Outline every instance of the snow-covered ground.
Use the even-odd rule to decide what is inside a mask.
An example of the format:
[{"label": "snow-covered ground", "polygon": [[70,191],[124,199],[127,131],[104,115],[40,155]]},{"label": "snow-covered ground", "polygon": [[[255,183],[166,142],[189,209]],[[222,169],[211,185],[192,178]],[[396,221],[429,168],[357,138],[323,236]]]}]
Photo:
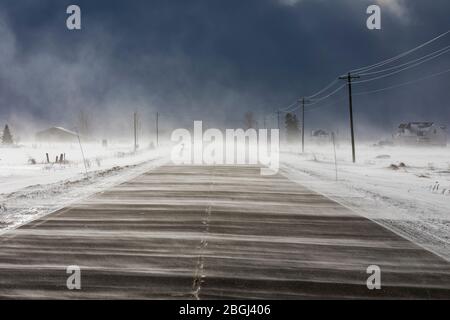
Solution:
[{"label": "snow-covered ground", "polygon": [[[104,148],[98,143],[82,144],[87,166],[85,167],[79,145],[73,144],[45,144],[41,145],[25,144],[17,147],[5,148],[0,148],[0,232],[3,232],[50,213],[73,202],[140,174],[167,161],[168,148],[161,148],[157,150],[145,149],[134,153],[129,144],[114,144]],[[66,154],[66,163],[55,163],[56,155]],[[46,154],[48,152],[51,163],[47,163]],[[34,159],[37,163],[33,164],[30,159]]]},{"label": "snow-covered ground", "polygon": [[[14,147],[0,147],[0,193],[10,193],[25,187],[38,184],[46,184],[63,180],[75,177],[85,172],[85,168],[80,147],[78,144],[34,144],[30,143]],[[83,143],[83,150],[87,163],[87,168],[88,172],[109,169],[115,166],[120,166],[134,164],[147,158],[151,154],[155,154],[148,150],[143,150],[134,155],[131,144],[114,144],[104,147],[99,143]],[[62,154],[65,154],[67,162],[63,164],[55,163],[56,157]],[[32,158],[37,162],[33,166],[30,162]],[[47,152],[51,163],[47,163],[46,156]]]},{"label": "snow-covered ground", "polygon": [[336,178],[336,166],[332,144],[325,144],[321,146],[307,146],[305,155],[300,155],[297,150],[283,153],[281,157],[281,168],[283,173],[291,179],[322,193],[350,208],[357,213],[365,216],[406,237],[450,261],[450,148],[377,147],[357,145],[357,164],[351,163],[351,149],[347,146],[338,146],[336,151],[337,159],[337,182]]}]

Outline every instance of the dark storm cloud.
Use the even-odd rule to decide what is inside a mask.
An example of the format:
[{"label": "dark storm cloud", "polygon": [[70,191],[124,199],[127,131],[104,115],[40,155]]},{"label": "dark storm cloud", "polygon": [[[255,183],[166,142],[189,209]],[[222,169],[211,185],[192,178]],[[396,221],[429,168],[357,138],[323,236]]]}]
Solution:
[{"label": "dark storm cloud", "polygon": [[[21,115],[45,122],[73,122],[80,109],[88,110],[96,118],[108,119],[108,125],[120,127],[124,116],[135,110],[150,114],[158,109],[168,121],[181,118],[214,120],[218,123],[239,126],[244,112],[251,109],[262,119],[262,115],[288,103],[297,97],[313,93],[346,70],[373,63],[406,50],[448,29],[449,2],[445,0],[426,1],[420,0],[374,1],[356,0],[274,0],[218,1],[212,0],[92,1],[21,0],[2,2],[0,18],[0,119]],[[448,76],[432,81],[382,94],[356,98],[357,115],[360,125],[389,126],[399,120],[441,120],[449,123],[448,92]],[[361,87],[361,91],[404,81],[450,66],[450,62],[445,57],[411,72]],[[336,122],[346,121],[345,99],[340,105],[311,112],[311,117],[318,125],[331,126]],[[82,8],[82,31],[68,31],[65,27],[65,8],[74,2]],[[382,7],[382,31],[369,31],[365,26],[367,5],[378,2]]]}]

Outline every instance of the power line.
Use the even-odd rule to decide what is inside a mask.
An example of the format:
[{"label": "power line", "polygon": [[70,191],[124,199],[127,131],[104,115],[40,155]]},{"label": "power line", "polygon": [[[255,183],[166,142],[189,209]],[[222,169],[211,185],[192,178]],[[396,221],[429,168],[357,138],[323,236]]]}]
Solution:
[{"label": "power line", "polygon": [[[360,76],[364,76],[382,73],[388,71],[396,69],[416,62],[422,60],[431,56],[432,56],[434,57],[430,58],[430,60],[436,58],[441,55],[450,51],[450,45],[431,53],[424,56],[407,62],[403,64],[384,69],[381,70],[364,73],[359,73]],[[439,55],[433,56],[434,54],[438,54]],[[442,53],[440,54],[437,53]]]},{"label": "power line", "polygon": [[292,112],[298,109],[298,100],[297,102],[293,104],[288,108],[287,108],[281,112],[287,113]]},{"label": "power line", "polygon": [[318,99],[313,99],[312,98],[313,102],[309,104],[312,105],[313,105],[330,97],[338,92],[346,86],[345,84],[343,85],[342,85],[335,90],[329,94],[325,96]]},{"label": "power line", "polygon": [[319,91],[314,94],[307,97],[305,98],[311,99],[319,95],[324,92],[330,88],[339,81],[337,80],[339,79],[336,79],[334,80],[328,85]]},{"label": "power line", "polygon": [[[344,88],[347,85],[343,84],[345,85],[342,85],[332,92],[326,96],[322,97],[319,99],[307,100],[309,101],[305,103],[306,105],[311,106],[316,104],[334,95]],[[301,107],[300,106],[297,101],[296,103],[291,104],[290,106],[283,110],[281,111],[285,113],[292,112],[293,112],[299,109]]]},{"label": "power line", "polygon": [[301,107],[298,105],[298,101],[295,106],[289,110],[282,111],[285,113],[288,113],[293,112],[299,109]]},{"label": "power line", "polygon": [[[367,71],[386,64],[397,60],[404,56],[417,50],[433,42],[450,33],[450,29],[448,31],[414,48],[392,58],[383,61],[373,65],[352,70],[351,69],[351,73],[358,71],[366,70]],[[413,60],[399,66],[396,66],[375,72],[359,74],[362,75],[368,75],[381,73],[387,71],[401,67],[415,62],[423,59],[447,49],[450,48],[450,45],[444,48],[427,55],[418,59]],[[326,91],[335,85],[339,81],[336,79],[329,84],[317,92],[312,95],[306,97],[311,99],[317,96]],[[325,100],[328,96],[323,97]],[[322,100],[322,98],[319,98],[318,101]],[[434,58],[438,56],[432,57]]]},{"label": "power line", "polygon": [[[354,164],[356,162],[355,141],[353,114],[352,84],[371,82],[380,79],[411,69],[436,58],[450,51],[450,45],[423,56],[406,62],[399,65],[395,65],[381,70],[369,72],[371,70],[376,69],[389,64],[402,58],[434,42],[450,33],[450,29],[432,39],[416,47],[391,58],[381,61],[375,64],[351,70],[345,75],[340,76],[322,89],[306,98],[313,101],[309,103],[304,98],[301,100],[302,112],[302,151],[304,151],[305,106],[307,102],[309,106],[314,105],[332,96],[337,93],[346,86],[348,87],[349,112],[350,116],[351,141],[352,147],[352,159]],[[445,73],[450,72],[450,69],[419,79],[388,87],[370,91],[357,93],[354,95],[360,95],[385,91],[417,82],[437,76]],[[313,99],[330,89],[338,82],[338,79],[342,80],[346,80],[347,83],[337,88],[328,94],[319,98]],[[282,110],[282,112],[292,112],[300,108],[300,105],[295,106],[297,101]],[[374,74],[383,74],[379,76],[364,80],[354,81],[354,79],[358,79],[362,76],[376,75]],[[276,112],[278,120],[278,129],[280,129],[280,108]],[[395,71],[384,74],[383,73],[396,69],[400,69]],[[336,104],[339,100],[331,104],[325,106],[325,107]],[[316,107],[309,110],[317,109]]]},{"label": "power line", "polygon": [[297,100],[288,106],[282,109],[282,108],[277,109],[277,111],[285,112],[291,108],[291,107],[295,106],[298,102]]},{"label": "power line", "polygon": [[[337,78],[328,85],[313,95],[304,98],[306,98],[315,101],[307,104],[312,105],[324,100],[330,97],[338,92],[346,86],[344,85],[343,85],[339,87],[327,95],[316,99],[312,99],[312,97],[319,95],[324,92],[330,88],[339,81],[338,80]],[[285,113],[295,111],[301,107],[298,105],[298,101],[296,101],[291,104],[283,109],[278,109],[276,110],[280,110]]]},{"label": "power line", "polygon": [[[338,79],[346,79],[349,92],[349,103],[352,140],[352,145],[353,161],[355,162],[354,134],[353,125],[352,94],[351,84],[365,83],[388,77],[418,66],[424,63],[437,58],[442,55],[450,51],[450,45],[425,55],[402,64],[375,71],[369,72],[370,70],[377,69],[400,59],[434,42],[450,33],[449,30],[416,47],[393,57],[382,61],[375,64],[351,70],[346,76],[342,76],[333,81],[323,88],[315,93],[307,97],[313,102],[302,100],[303,114],[305,110],[305,105],[311,106],[321,102],[337,93],[346,86],[345,84],[341,86],[324,96],[314,99],[330,89],[338,82]],[[450,69],[439,73],[404,83],[370,91],[355,93],[355,95],[360,95],[380,92],[392,89],[414,83],[440,75],[450,71]],[[283,109],[277,109],[278,123],[279,128],[279,120],[280,112],[292,112],[300,108],[296,101]],[[368,79],[353,81],[363,76],[376,75],[374,74],[382,74],[378,76]],[[351,74],[358,71],[362,73],[359,75]],[[384,75],[385,72],[395,70]],[[313,110],[317,108],[309,109]]]},{"label": "power line", "polygon": [[[434,59],[450,51],[450,45],[445,47],[421,57],[396,66],[391,67],[381,70],[359,74],[360,76],[364,76],[368,75],[377,74],[407,66],[407,67],[388,74],[373,78],[365,80],[358,81],[352,82],[356,84],[368,82],[376,80],[390,76],[420,65],[424,63]],[[315,102],[308,104],[313,105],[321,101],[326,99],[341,90],[345,85],[336,89],[336,90],[325,96],[317,99],[311,99]],[[338,80],[336,79],[328,85],[313,95],[307,97],[310,99],[319,95],[335,85]],[[448,32],[441,35],[430,41],[436,40],[450,32],[450,29]],[[298,107],[290,111],[298,109]]]},{"label": "power line", "polygon": [[[342,97],[330,103],[324,105],[320,105],[312,107],[306,108],[305,110],[306,112],[315,111],[315,110],[330,107],[335,105],[339,102],[343,101],[346,97]],[[355,95],[354,93],[353,95]]]},{"label": "power line", "polygon": [[418,50],[428,45],[441,38],[450,33],[450,30],[447,31],[426,42],[414,48],[400,54],[391,58],[385,60],[372,65],[367,66],[356,69],[351,70],[350,72],[352,73],[359,72],[363,72],[371,70],[385,65],[392,62],[400,59],[405,56]]},{"label": "power line", "polygon": [[[420,65],[426,62],[436,58],[450,51],[450,45],[421,57],[396,66],[391,67],[381,70],[370,72],[366,72],[368,71],[385,65],[395,61],[428,45],[450,33],[450,29],[432,39],[412,49],[391,58],[369,66],[351,70],[350,73],[357,71],[363,71],[362,76],[382,73],[388,71],[400,68],[406,65],[406,67],[396,71],[376,77],[358,81],[353,81],[354,84],[370,82],[390,76]],[[314,105],[332,96],[345,87],[345,85],[340,86],[328,94],[322,97],[314,99],[334,86],[339,81],[336,79],[320,90],[306,98],[310,99],[314,102],[308,103],[308,105]],[[294,111],[300,108],[297,101],[282,109],[277,109],[277,110],[285,113]]]},{"label": "power line", "polygon": [[382,88],[374,90],[354,93],[353,95],[363,95],[368,94],[381,92],[405,86],[411,84],[417,83],[421,81],[425,80],[442,75],[450,72],[450,68],[441,72],[429,75],[428,76],[417,79],[403,83]]},{"label": "power line", "polygon": [[[436,77],[449,73],[450,73],[450,67],[449,69],[420,78],[402,83],[394,85],[373,90],[353,93],[353,96],[358,96],[376,93],[382,92],[398,88],[412,84],[413,84]],[[333,102],[323,105],[319,105],[314,107],[310,107],[305,109],[306,112],[313,111],[324,108],[330,107],[335,105],[339,102],[343,101],[346,97],[342,97]],[[310,106],[312,105],[311,103]]]},{"label": "power line", "polygon": [[424,60],[406,67],[387,74],[368,79],[354,82],[355,84],[364,83],[365,83],[377,80],[391,76],[407,70],[420,65],[435,58],[444,54],[450,51],[450,48],[449,50],[442,52],[441,53],[437,55]]}]

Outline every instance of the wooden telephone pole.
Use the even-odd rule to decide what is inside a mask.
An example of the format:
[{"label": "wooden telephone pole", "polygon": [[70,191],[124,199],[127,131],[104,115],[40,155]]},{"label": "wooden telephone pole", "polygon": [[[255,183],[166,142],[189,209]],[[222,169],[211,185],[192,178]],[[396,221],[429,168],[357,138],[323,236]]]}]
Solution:
[{"label": "wooden telephone pole", "polygon": [[298,101],[302,103],[302,153],[306,152],[305,151],[305,115],[305,104],[309,102],[310,101],[304,98]]},{"label": "wooden telephone pole", "polygon": [[352,80],[355,79],[359,79],[360,77],[361,76],[353,75],[349,72],[346,76],[342,76],[338,78],[342,80],[347,80],[349,99],[349,103],[350,121],[351,133],[352,153],[352,158],[354,164],[356,161],[355,143],[354,134],[353,110],[352,99]]},{"label": "wooden telephone pole", "polygon": [[277,110],[277,127],[279,131],[280,129],[280,112],[281,111]]}]

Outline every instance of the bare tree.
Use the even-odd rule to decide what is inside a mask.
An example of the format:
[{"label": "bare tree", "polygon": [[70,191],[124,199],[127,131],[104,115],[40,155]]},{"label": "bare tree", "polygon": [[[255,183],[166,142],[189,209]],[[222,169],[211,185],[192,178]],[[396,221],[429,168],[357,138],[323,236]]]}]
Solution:
[{"label": "bare tree", "polygon": [[298,119],[294,113],[287,113],[285,117],[285,123],[287,135],[287,140],[289,144],[295,143],[297,140],[299,136],[300,131],[298,123]]},{"label": "bare tree", "polygon": [[244,118],[244,123],[245,129],[249,129],[251,128],[255,129],[256,127],[256,120],[254,116],[253,112],[246,112]]},{"label": "bare tree", "polygon": [[13,137],[11,133],[8,125],[5,125],[5,127],[3,131],[2,140],[2,144],[6,145],[10,145],[13,144]]}]

